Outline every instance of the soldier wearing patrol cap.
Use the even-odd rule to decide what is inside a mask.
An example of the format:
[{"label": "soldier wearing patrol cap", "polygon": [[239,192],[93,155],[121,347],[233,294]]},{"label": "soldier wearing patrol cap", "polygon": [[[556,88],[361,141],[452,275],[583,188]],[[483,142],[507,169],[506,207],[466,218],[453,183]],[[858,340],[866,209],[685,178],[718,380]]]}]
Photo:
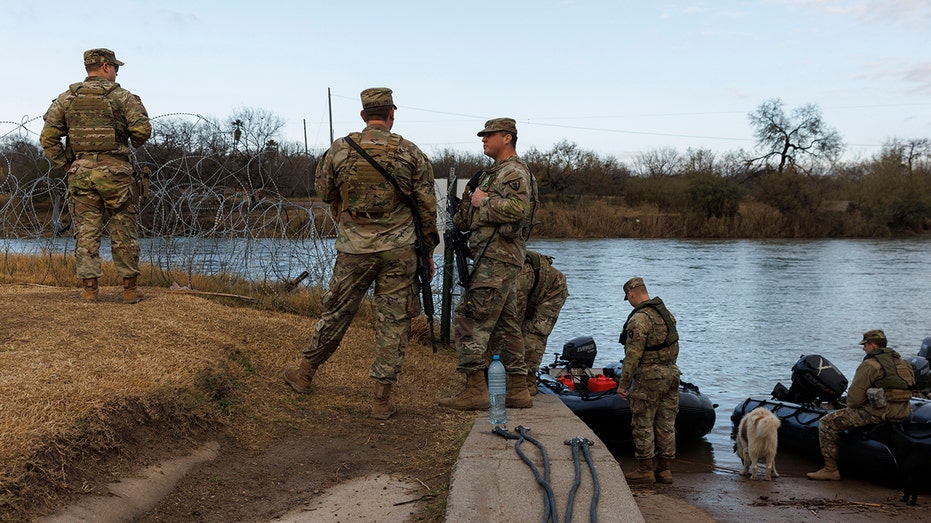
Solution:
[{"label": "soldier wearing patrol cap", "polygon": [[144,297],[137,287],[140,251],[138,242],[137,207],[138,192],[133,164],[130,159],[131,147],[140,147],[150,138],[151,127],[146,110],[139,98],[115,82],[120,67],[124,65],[110,49],[98,48],[84,51],[84,63],[87,76],[83,82],[73,84],[54,100],[44,116],[45,121],[40,137],[40,143],[53,166],[66,171],[75,239],[76,274],[83,284],[82,301],[98,301],[98,278],[103,275],[99,256],[100,238],[104,229],[105,214],[109,214],[108,230],[111,238],[112,257],[117,273],[123,280],[123,303],[136,303]]},{"label": "soldier wearing patrol cap", "polygon": [[888,341],[883,330],[876,329],[865,332],[860,342],[866,355],[856,370],[854,377],[848,388],[846,407],[827,414],[819,420],[819,438],[820,448],[825,464],[822,469],[807,474],[808,479],[837,481],[841,479],[837,466],[838,450],[837,444],[838,432],[850,428],[876,425],[883,422],[900,422],[911,414],[910,402],[915,379],[911,364],[887,345]]},{"label": "soldier wearing patrol cap", "polygon": [[517,311],[515,281],[523,265],[537,200],[536,182],[529,169],[516,154],[517,128],[513,118],[496,118],[486,122],[484,128],[477,133],[482,139],[484,154],[495,160],[493,168],[478,174],[466,189],[454,218],[454,224],[459,230],[470,231],[468,243],[473,263],[469,285],[455,312],[454,335],[459,364],[456,369],[466,377],[466,387],[459,395],[439,400],[441,406],[462,410],[485,409],[489,408],[487,386],[484,375],[494,347],[501,347],[501,360],[507,372],[506,407],[527,408],[532,407],[532,399],[527,386],[527,371],[521,326],[522,314]]},{"label": "soldier wearing patrol cap", "polygon": [[403,363],[411,325],[411,317],[421,314],[415,284],[417,257],[415,247],[416,237],[412,213],[395,188],[378,169],[349,144],[349,139],[358,145],[398,183],[416,201],[421,219],[423,239],[428,253],[432,253],[439,240],[436,224],[436,203],[432,165],[415,144],[392,132],[396,107],[391,89],[379,87],[361,91],[362,110],[360,114],[366,125],[362,132],[355,132],[335,141],[317,165],[315,189],[339,220],[339,232],[335,246],[338,253],[328,291],[324,299],[326,310],[317,323],[310,343],[299,362],[284,372],[285,382],[298,393],[309,393],[317,369],[337,350],[367,291],[373,284],[376,313],[376,338],[375,357],[368,374],[376,383],[371,417],[378,419],[388,419],[398,411],[389,398]]},{"label": "soldier wearing patrol cap", "polygon": [[[639,277],[632,277],[623,286],[624,298],[633,308],[622,329],[619,341],[626,349],[617,393],[621,399],[629,399],[632,418],[632,434],[635,445],[635,456],[638,462],[638,470],[624,475],[629,482],[653,483],[657,481],[666,484],[673,483],[669,462],[676,458],[675,421],[678,410],[680,371],[676,364],[679,349],[676,320],[659,297],[651,298],[643,279]],[[654,455],[658,460],[654,466]]]}]

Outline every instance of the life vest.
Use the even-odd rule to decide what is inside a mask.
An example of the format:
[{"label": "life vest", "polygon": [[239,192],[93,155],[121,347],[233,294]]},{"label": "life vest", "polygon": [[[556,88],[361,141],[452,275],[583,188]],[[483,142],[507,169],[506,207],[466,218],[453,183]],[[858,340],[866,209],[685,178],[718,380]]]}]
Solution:
[{"label": "life vest", "polygon": [[[396,190],[383,175],[354,149],[349,149],[349,163],[351,167],[347,171],[340,190],[344,208],[352,213],[385,214],[393,211],[402,203]],[[389,173],[394,174],[397,168],[397,153],[403,137],[392,133],[385,144],[362,142],[362,133],[350,133],[349,138],[364,148],[367,153]]]},{"label": "life vest", "polygon": [[885,348],[878,348],[868,353],[865,359],[873,358],[878,362],[883,372],[883,377],[875,381],[873,385],[880,388],[887,389],[909,390],[911,386],[907,381],[898,374],[895,358],[891,349]]},{"label": "life vest", "polygon": [[667,328],[667,334],[663,342],[657,344],[644,346],[644,351],[657,351],[670,346],[678,341],[678,335],[673,317],[659,297],[656,297],[649,300],[646,300],[635,307],[626,320],[619,339],[620,344],[626,345],[628,334],[627,326],[630,320],[636,312],[648,307],[652,308],[658,312],[663,320]]},{"label": "life vest", "polygon": [[105,86],[95,82],[73,84],[68,88],[74,96],[65,111],[65,115],[68,128],[69,142],[73,151],[77,153],[88,152],[109,152],[117,150],[121,144],[117,137],[117,123],[112,101],[108,98],[109,94],[117,88],[117,84]]}]

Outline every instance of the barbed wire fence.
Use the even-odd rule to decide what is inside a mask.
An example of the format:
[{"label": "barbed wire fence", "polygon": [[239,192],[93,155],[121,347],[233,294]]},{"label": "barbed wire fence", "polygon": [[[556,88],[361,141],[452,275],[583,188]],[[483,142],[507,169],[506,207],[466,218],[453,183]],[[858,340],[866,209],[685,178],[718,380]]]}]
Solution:
[{"label": "barbed wire fence", "polygon": [[[179,285],[191,285],[195,275],[233,277],[247,281],[254,293],[260,285],[267,293],[268,283],[297,281],[306,286],[326,287],[336,255],[334,244],[338,226],[328,207],[306,196],[284,197],[281,185],[312,187],[311,177],[316,161],[308,154],[283,154],[274,140],[238,146],[238,131],[235,136],[208,118],[197,114],[173,113],[152,118],[154,138],[133,153],[137,164],[150,172],[151,180],[139,211],[141,260],[167,281],[186,275]],[[67,202],[67,184],[63,173],[53,168],[37,144],[43,122],[41,117],[24,117],[18,122],[0,120],[0,255],[25,254],[36,259],[56,254],[73,255],[74,242]],[[54,285],[76,285],[70,266],[44,276]],[[438,213],[441,230],[450,224],[445,212]],[[109,258],[109,241],[104,237],[100,255]],[[445,191],[439,190],[438,207],[445,210]],[[438,259],[436,282],[442,281],[443,264]],[[440,286],[434,283],[434,293],[439,297]]]},{"label": "barbed wire fence", "polygon": [[[174,155],[166,159],[164,146],[143,146],[135,151],[135,162],[151,171],[151,181],[139,211],[142,260],[157,271],[210,276],[234,275],[255,283],[292,280],[307,270],[306,285],[325,284],[335,256],[333,244],[337,226],[328,209],[306,200],[293,201],[280,195],[275,183],[275,150],[240,151],[233,155],[177,148]],[[0,254],[7,256],[11,253],[43,256],[52,253],[72,253],[74,248],[67,205],[65,179],[35,147],[27,147],[26,142],[37,144],[42,118],[23,118],[20,122],[0,121],[0,137],[7,146],[0,153]],[[185,128],[200,136],[220,132],[210,120],[199,115],[189,115]],[[74,283],[72,274],[52,274],[53,283]],[[100,254],[107,256],[110,250],[105,239]],[[162,117],[152,118],[156,135]]]}]

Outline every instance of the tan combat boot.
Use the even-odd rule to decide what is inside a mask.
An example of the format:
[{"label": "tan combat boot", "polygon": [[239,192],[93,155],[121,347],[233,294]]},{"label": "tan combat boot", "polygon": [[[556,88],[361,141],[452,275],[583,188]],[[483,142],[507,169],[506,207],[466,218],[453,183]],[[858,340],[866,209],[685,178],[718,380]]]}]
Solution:
[{"label": "tan combat boot", "polygon": [[657,457],[657,464],[655,470],[655,477],[656,481],[662,484],[672,484],[673,480],[668,460],[662,457]]},{"label": "tan combat boot", "polygon": [[97,278],[85,278],[83,281],[83,291],[80,297],[81,301],[89,302],[98,301],[99,297],[98,280]]},{"label": "tan combat boot", "polygon": [[535,396],[538,394],[538,390],[536,378],[536,372],[528,372],[527,377],[527,386],[530,396]]},{"label": "tan combat boot", "polygon": [[655,481],[653,462],[652,458],[648,458],[644,459],[638,459],[638,470],[624,475],[628,483],[640,483],[653,484]]},{"label": "tan combat boot", "polygon": [[841,478],[836,464],[836,460],[831,458],[824,458],[825,466],[821,469],[815,472],[811,472],[806,474],[809,479],[820,481],[839,481]]},{"label": "tan combat boot", "polygon": [[390,396],[392,388],[391,384],[376,383],[374,400],[371,417],[375,419],[384,420],[388,419],[397,413],[397,409],[390,401]]},{"label": "tan combat boot", "polygon": [[489,400],[487,384],[483,371],[474,371],[466,374],[466,385],[464,390],[456,396],[439,400],[439,405],[445,407],[461,410],[487,410],[489,407]]},{"label": "tan combat boot", "polygon": [[122,298],[123,303],[130,304],[137,303],[143,299],[143,294],[137,288],[137,277],[128,278],[123,278],[123,289],[124,287]]},{"label": "tan combat boot", "polygon": [[307,360],[302,358],[300,364],[290,367],[284,371],[284,379],[289,386],[295,391],[299,393],[306,394],[311,392],[311,383],[317,369],[317,367],[311,365]]},{"label": "tan combat boot", "polygon": [[529,408],[533,406],[533,401],[527,386],[527,380],[525,375],[508,374],[506,380],[506,408]]}]

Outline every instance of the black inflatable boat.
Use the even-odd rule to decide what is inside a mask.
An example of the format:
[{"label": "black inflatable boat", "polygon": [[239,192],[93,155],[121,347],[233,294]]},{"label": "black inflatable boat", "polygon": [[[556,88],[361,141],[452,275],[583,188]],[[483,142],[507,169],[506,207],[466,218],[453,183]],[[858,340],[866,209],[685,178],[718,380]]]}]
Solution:
[{"label": "black inflatable boat", "polygon": [[[537,374],[538,391],[543,394],[555,394],[607,444],[631,442],[631,414],[628,400],[622,400],[617,394],[617,381],[622,371],[622,362],[603,368],[592,368],[597,352],[594,340],[590,337],[577,337],[566,343],[561,354],[557,354],[554,363],[540,369]],[[681,441],[701,438],[713,429],[715,418],[715,406],[708,397],[701,394],[698,387],[681,381],[679,393],[679,410],[676,420],[677,439]]]}]

